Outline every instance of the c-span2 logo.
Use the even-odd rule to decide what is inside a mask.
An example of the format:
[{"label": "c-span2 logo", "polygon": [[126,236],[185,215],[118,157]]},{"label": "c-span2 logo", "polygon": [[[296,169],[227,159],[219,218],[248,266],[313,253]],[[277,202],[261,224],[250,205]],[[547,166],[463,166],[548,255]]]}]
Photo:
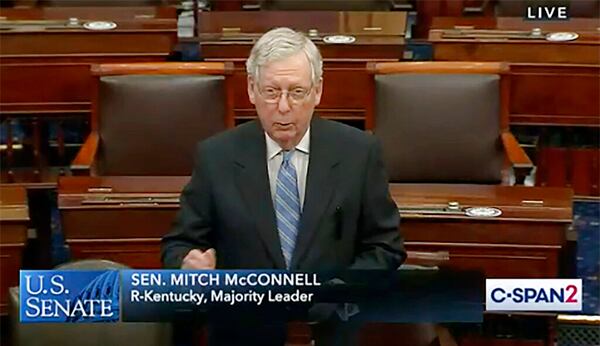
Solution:
[{"label": "c-span2 logo", "polygon": [[486,279],[486,310],[491,311],[581,311],[582,307],[582,279]]}]

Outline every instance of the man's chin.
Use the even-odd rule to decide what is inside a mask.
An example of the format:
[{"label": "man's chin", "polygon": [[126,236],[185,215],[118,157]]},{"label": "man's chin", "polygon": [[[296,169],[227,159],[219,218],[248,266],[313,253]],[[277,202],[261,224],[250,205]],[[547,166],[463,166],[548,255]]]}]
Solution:
[{"label": "man's chin", "polygon": [[295,145],[294,141],[295,139],[295,131],[291,131],[287,132],[284,133],[280,132],[279,132],[275,134],[274,139],[283,149],[289,149]]}]

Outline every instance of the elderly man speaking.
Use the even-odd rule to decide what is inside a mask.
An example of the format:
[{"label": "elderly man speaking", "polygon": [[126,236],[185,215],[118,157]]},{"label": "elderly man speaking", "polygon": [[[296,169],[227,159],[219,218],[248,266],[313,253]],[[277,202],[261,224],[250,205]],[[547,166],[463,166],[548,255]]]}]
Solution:
[{"label": "elderly man speaking", "polygon": [[[318,47],[304,35],[287,28],[278,28],[267,32],[256,42],[246,63],[248,96],[257,111],[258,119],[219,134],[200,143],[191,180],[182,192],[180,209],[172,229],[162,240],[162,260],[166,268],[201,269],[281,269],[307,271],[325,271],[347,269],[395,269],[403,262],[405,255],[399,229],[399,213],[388,191],[388,182],[382,161],[380,145],[374,137],[359,130],[340,123],[321,119],[313,113],[323,93],[323,62]],[[261,327],[248,328],[227,326],[209,328],[210,345],[283,345],[285,341],[285,325],[268,324]],[[317,344],[332,345],[339,341],[317,339]],[[331,320],[338,319],[337,314],[331,313]]]}]

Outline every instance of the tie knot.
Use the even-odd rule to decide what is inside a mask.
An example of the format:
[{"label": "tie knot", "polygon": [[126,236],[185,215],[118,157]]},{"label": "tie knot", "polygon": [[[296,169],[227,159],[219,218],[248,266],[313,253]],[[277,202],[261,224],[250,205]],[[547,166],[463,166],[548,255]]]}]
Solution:
[{"label": "tie knot", "polygon": [[284,150],[283,152],[282,150],[283,158],[283,163],[289,163],[290,160],[293,153],[293,151],[288,150]]}]

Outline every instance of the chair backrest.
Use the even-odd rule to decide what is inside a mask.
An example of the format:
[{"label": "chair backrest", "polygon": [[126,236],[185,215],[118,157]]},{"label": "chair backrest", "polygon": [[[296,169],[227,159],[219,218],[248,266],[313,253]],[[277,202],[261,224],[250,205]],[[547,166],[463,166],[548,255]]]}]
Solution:
[{"label": "chair backrest", "polygon": [[228,79],[233,69],[233,65],[220,63],[137,63],[135,64],[117,64],[95,65],[91,72],[97,77],[93,111],[93,130],[99,131],[100,143],[96,174],[101,175],[191,175],[195,143],[233,126],[232,87]]},{"label": "chair backrest", "polygon": [[127,265],[108,260],[100,259],[88,259],[84,260],[79,260],[67,262],[59,265],[54,269],[58,270],[94,270],[117,269],[131,269]]},{"label": "chair backrest", "polygon": [[416,63],[383,63],[371,64],[367,67],[372,75],[371,103],[367,109],[367,129],[372,130],[382,143],[384,160],[391,182],[408,183],[480,183],[495,184],[501,182],[504,157],[500,135],[502,129],[508,126],[508,91],[507,68],[503,63],[437,62],[420,62]]}]

